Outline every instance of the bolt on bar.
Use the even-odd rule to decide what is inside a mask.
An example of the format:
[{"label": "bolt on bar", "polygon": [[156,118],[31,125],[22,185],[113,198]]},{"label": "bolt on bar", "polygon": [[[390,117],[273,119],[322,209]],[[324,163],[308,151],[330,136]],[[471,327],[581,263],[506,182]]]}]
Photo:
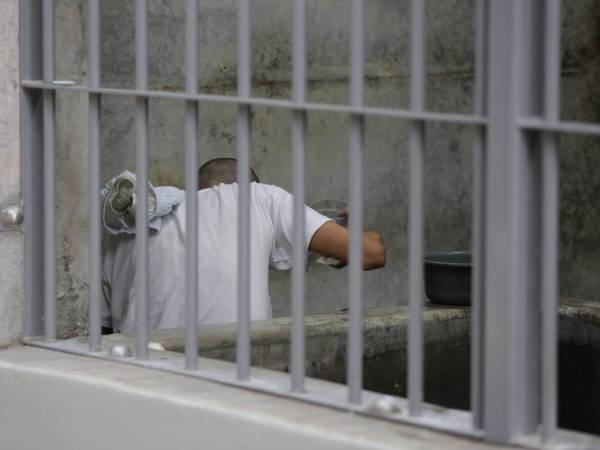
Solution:
[{"label": "bolt on bar", "polygon": [[[296,392],[303,392],[305,375],[305,330],[304,326],[305,308],[305,265],[306,261],[305,220],[305,154],[306,112],[302,110],[294,110],[292,120],[292,135],[293,201],[294,221],[292,255],[293,260],[291,293],[292,297],[292,325],[290,370],[291,374],[291,391]],[[304,102],[306,95],[306,0],[294,0],[293,21],[294,21],[293,36],[293,101]]]},{"label": "bolt on bar", "polygon": [[[475,128],[474,150],[473,211],[473,254],[471,324],[471,391],[470,395],[473,424],[474,429],[483,429],[483,394],[482,390],[483,374],[483,305],[483,278],[484,270],[483,265],[485,260],[483,244],[484,240],[485,195],[484,190],[486,147],[485,138],[485,128]],[[477,0],[476,9],[475,106],[475,113],[479,115],[486,115],[486,98],[485,94],[486,68],[487,20],[488,0]]]},{"label": "bolt on bar", "polygon": [[[143,97],[136,97],[135,118],[137,183],[136,188],[137,201],[136,214],[136,268],[135,281],[136,357],[143,360],[148,359],[148,308],[147,304],[148,276],[148,257],[147,253],[148,233],[148,202],[147,183],[148,167],[147,158],[148,136],[148,99]],[[147,44],[147,0],[136,0],[135,7],[135,40],[136,62],[136,89],[143,90],[147,89],[148,67]]]},{"label": "bolt on bar", "polygon": [[[192,100],[185,103],[185,148],[186,210],[186,313],[185,346],[185,367],[189,370],[196,370],[198,365],[198,305],[197,301],[198,289],[198,229],[197,206],[198,178],[198,159],[197,154],[198,132],[198,103]],[[198,81],[197,66],[197,23],[198,19],[197,0],[186,0],[186,21],[185,25],[186,35],[186,93],[194,96],[197,92]]]},{"label": "bolt on bar", "polygon": [[[54,91],[43,91],[43,151],[44,197],[44,326],[45,340],[50,341],[56,340],[56,280],[55,257],[56,248],[55,243],[55,127],[54,118],[55,96]],[[43,0],[43,74],[45,83],[52,84],[54,79],[54,6],[53,0]]]},{"label": "bolt on bar", "polygon": [[[423,392],[423,326],[422,322],[424,297],[423,288],[423,177],[425,135],[425,125],[423,121],[414,121],[412,125],[410,144],[410,167],[409,182],[410,186],[409,219],[409,300],[408,353],[408,390],[409,410],[410,416],[418,416],[422,414]],[[411,110],[416,111],[424,111],[425,89],[425,40],[426,36],[425,21],[426,17],[425,0],[412,0],[411,40]]]},{"label": "bolt on bar", "polygon": [[[100,185],[100,94],[89,94],[88,160],[90,224],[89,249],[89,285],[88,289],[89,295],[89,345],[90,351],[99,351],[101,347],[101,231],[101,209],[99,193]],[[89,29],[88,44],[88,85],[94,88],[100,86],[100,0],[88,0],[88,25]]]},{"label": "bolt on bar", "polygon": [[[250,141],[251,137],[250,106],[239,104],[237,124],[238,134],[237,150],[238,156],[238,300],[236,354],[237,368],[237,376],[239,380],[246,381],[250,379],[250,175]],[[238,97],[251,97],[251,5],[250,0],[239,0],[238,19],[238,78],[237,83]]]},{"label": "bolt on bar", "polygon": [[[557,350],[558,274],[558,194],[558,178],[557,135],[552,132],[544,132],[542,136],[542,230],[542,325],[541,386],[542,390],[541,405],[542,424],[541,431],[542,441],[546,442],[554,436],[557,424]],[[545,45],[544,114],[547,121],[559,121],[560,112],[560,46],[561,0],[545,0]]]},{"label": "bolt on bar", "polygon": [[[349,263],[348,282],[349,304],[348,357],[347,373],[349,402],[353,404],[360,404],[362,393],[362,371],[363,357],[362,322],[363,318],[362,305],[362,293],[363,250],[362,246],[363,224],[363,157],[364,135],[364,116],[360,114],[351,114],[350,120],[349,173],[349,196],[351,213],[349,217],[350,240],[349,245]],[[353,0],[351,8],[351,58],[350,103],[354,106],[363,106],[364,76],[364,0]]]}]

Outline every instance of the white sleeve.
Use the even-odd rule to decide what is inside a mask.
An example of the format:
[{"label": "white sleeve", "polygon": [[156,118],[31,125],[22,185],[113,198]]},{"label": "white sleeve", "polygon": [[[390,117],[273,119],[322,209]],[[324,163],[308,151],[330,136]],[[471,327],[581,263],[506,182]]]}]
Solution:
[{"label": "white sleeve", "polygon": [[[271,199],[270,215],[274,226],[274,246],[272,252],[272,263],[275,268],[279,270],[289,270],[292,265],[292,244],[293,222],[293,196],[286,191],[276,186],[269,186]],[[325,223],[332,220],[307,206],[305,206],[305,246],[307,248],[315,232]]]}]

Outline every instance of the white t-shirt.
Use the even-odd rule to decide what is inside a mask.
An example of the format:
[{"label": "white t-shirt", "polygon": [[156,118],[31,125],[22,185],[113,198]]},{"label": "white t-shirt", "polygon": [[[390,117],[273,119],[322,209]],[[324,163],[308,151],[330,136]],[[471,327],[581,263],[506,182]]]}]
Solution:
[{"label": "white t-shirt", "polygon": [[[237,319],[237,226],[238,184],[222,184],[198,192],[198,324],[233,322]],[[293,215],[293,200],[291,194],[276,186],[252,182],[250,216],[251,227],[250,284],[251,321],[272,318],[268,284],[268,271],[270,262],[277,270],[288,270],[291,266]],[[160,232],[150,231],[148,242],[148,295],[149,323],[150,329],[184,327],[185,320],[185,202],[164,218]],[[135,235],[109,236],[105,246],[103,265],[103,286],[105,302],[103,310],[103,325],[113,328],[115,332],[129,332],[135,329],[135,298],[134,287],[135,265]],[[314,233],[329,219],[306,206],[305,242],[307,247]]]}]

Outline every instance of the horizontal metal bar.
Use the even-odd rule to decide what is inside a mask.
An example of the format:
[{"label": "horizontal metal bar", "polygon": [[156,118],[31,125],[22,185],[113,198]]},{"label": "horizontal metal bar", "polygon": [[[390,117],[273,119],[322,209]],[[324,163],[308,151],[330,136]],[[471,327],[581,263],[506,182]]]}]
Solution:
[{"label": "horizontal metal bar", "polygon": [[568,134],[579,134],[600,136],[600,124],[582,122],[568,121],[546,121],[540,118],[522,118],[516,124],[524,130],[539,131],[545,131]]},{"label": "horizontal metal bar", "polygon": [[73,85],[69,86],[49,84],[39,81],[25,80],[21,83],[23,88],[51,90],[61,90],[94,93],[108,95],[116,95],[153,98],[176,99],[212,103],[219,103],[280,108],[295,110],[322,112],[334,112],[372,116],[390,117],[411,120],[420,120],[430,122],[455,123],[467,125],[482,126],[487,125],[487,117],[474,115],[419,111],[374,107],[343,105],[322,103],[298,102],[291,100],[284,100],[249,97],[243,97],[203,94],[191,95],[181,92],[173,92],[149,90],[106,88],[90,88],[86,86]]},{"label": "horizontal metal bar", "polygon": [[[200,369],[196,371],[185,370],[181,362],[180,355],[172,352],[160,351],[160,357],[142,361],[134,358],[117,358],[108,356],[107,352],[88,352],[85,344],[71,341],[61,341],[53,343],[43,342],[32,339],[25,341],[26,345],[60,351],[66,353],[115,362],[209,381],[224,385],[301,401],[367,416],[375,416],[390,422],[417,425],[459,436],[481,437],[482,433],[471,428],[470,412],[424,404],[424,413],[419,417],[409,417],[406,399],[394,397],[400,407],[400,413],[385,416],[373,411],[371,406],[375,400],[381,398],[382,394],[367,391],[363,391],[366,401],[361,405],[348,403],[345,395],[345,386],[311,378],[307,379],[307,390],[303,392],[294,392],[289,389],[289,377],[285,374],[265,369],[256,369],[262,373],[255,378],[248,381],[239,380],[232,371],[221,368],[210,369],[208,364],[202,364],[202,361],[211,361],[200,357]],[[229,367],[232,363],[223,362],[221,367]],[[280,376],[280,381],[275,380]]]}]

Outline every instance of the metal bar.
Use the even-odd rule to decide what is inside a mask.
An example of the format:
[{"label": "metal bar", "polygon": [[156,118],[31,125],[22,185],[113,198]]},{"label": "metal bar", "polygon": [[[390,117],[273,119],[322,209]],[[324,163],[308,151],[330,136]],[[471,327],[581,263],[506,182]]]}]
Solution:
[{"label": "metal bar", "polygon": [[[363,331],[362,323],[363,319],[362,290],[363,252],[362,244],[363,228],[363,157],[364,135],[364,119],[362,115],[352,114],[350,118],[349,175],[349,196],[351,213],[349,217],[349,233],[350,231],[348,284],[349,298],[348,361],[347,373],[349,402],[353,404],[360,404],[362,399]],[[353,0],[351,10],[351,66],[350,89],[350,103],[354,106],[362,106],[363,102],[364,80],[364,0]]]},{"label": "metal bar", "polygon": [[[238,177],[239,203],[238,208],[238,305],[236,354],[237,364],[237,375],[239,380],[248,380],[250,376],[250,175],[250,142],[251,136],[250,109],[248,105],[238,105],[237,129]],[[251,45],[251,5],[250,0],[239,0],[238,19],[238,97],[245,98],[251,95],[251,63],[250,59]]]},{"label": "metal bar", "polygon": [[[543,135],[542,165],[542,295],[541,402],[541,437],[543,442],[547,442],[555,436],[557,424],[558,368],[557,360],[558,344],[558,220],[559,172],[557,150],[557,135],[546,131]],[[560,48],[561,4],[560,0],[545,0],[545,81],[544,85],[545,117],[547,121],[558,121],[560,114]]]},{"label": "metal bar", "polygon": [[[43,145],[44,151],[43,162],[45,187],[44,192],[44,333],[47,341],[54,341],[56,337],[56,275],[55,218],[55,131],[54,110],[55,102],[54,91],[45,91],[43,95]],[[43,70],[45,83],[51,83],[54,77],[54,9],[53,0],[44,0],[43,5]]]},{"label": "metal bar", "polygon": [[560,85],[561,63],[560,57],[561,23],[561,0],[545,0],[545,36],[544,59],[544,119],[549,122],[558,122],[560,118]]},{"label": "metal bar", "polygon": [[[487,117],[473,115],[419,111],[362,106],[301,102],[286,100],[229,96],[205,94],[190,95],[180,92],[106,88],[91,89],[84,86],[70,86],[47,84],[37,81],[26,80],[21,83],[24,88],[33,89],[73,91],[113,95],[136,96],[140,97],[188,100],[211,103],[269,107],[296,110],[353,114],[377,116],[413,120],[420,120],[430,122],[453,123],[478,126],[486,125]],[[600,126],[598,126],[597,134],[600,134]]]},{"label": "metal bar", "polygon": [[[517,114],[517,97],[515,89],[516,56],[512,50],[517,20],[515,3],[502,0],[490,0],[489,49],[490,55],[488,77],[489,113],[490,127],[488,133],[488,153],[487,168],[492,169],[493,162],[498,166],[488,173],[486,199],[489,206],[486,216],[486,267],[484,293],[486,311],[485,316],[493,326],[485,327],[486,338],[484,355],[485,385],[484,403],[485,427],[486,434],[490,439],[505,442],[513,438],[515,427],[513,417],[517,415],[516,400],[515,377],[519,374],[516,369],[517,355],[509,351],[511,347],[511,328],[512,309],[508,307],[517,297],[515,274],[512,267],[516,265],[514,259],[517,252],[514,234],[516,207],[511,187],[516,175],[508,157],[500,151],[513,153],[518,146],[518,136],[511,122]],[[502,182],[509,190],[500,189],[500,173],[502,173]],[[488,268],[494,266],[494,276],[490,276]],[[496,208],[494,215],[489,212]]]},{"label": "metal bar", "polygon": [[[485,271],[483,265],[485,260],[483,244],[484,240],[485,194],[485,134],[485,129],[475,129],[474,150],[473,205],[473,254],[471,328],[471,388],[470,399],[473,422],[473,427],[478,430],[482,429],[484,420],[483,413],[483,340],[484,336],[483,325],[483,275]],[[486,111],[486,48],[488,0],[477,0],[476,9],[476,51],[475,84],[475,113],[479,115],[485,115]]]},{"label": "metal bar", "polygon": [[558,233],[558,164],[556,135],[546,133],[543,137],[542,171],[543,189],[542,208],[543,214],[542,241],[542,327],[541,388],[542,440],[546,442],[555,436],[557,423],[557,405],[558,385],[557,381],[558,311],[558,251],[557,247]]},{"label": "metal bar", "polygon": [[[194,101],[186,101],[185,120],[185,150],[186,172],[186,310],[185,353],[186,369],[195,371],[198,367],[198,224],[197,211],[198,167],[197,146],[198,136],[198,104]],[[197,25],[198,19],[197,0],[187,0],[186,7],[186,93],[193,95],[197,93],[198,76],[197,71]]]},{"label": "metal bar", "polygon": [[[44,265],[43,222],[44,218],[43,201],[44,184],[43,179],[43,144],[42,140],[43,120],[42,102],[43,91],[38,90],[24,89],[21,98],[21,158],[22,170],[21,186],[23,198],[24,232],[24,284],[23,336],[41,336],[44,331],[43,317],[44,299],[44,284],[39,281],[44,279]],[[42,29],[42,2],[31,0],[23,0],[19,3],[20,61],[22,78],[43,78]]]},{"label": "metal bar", "polygon": [[[422,414],[424,389],[423,384],[423,325],[422,321],[424,297],[423,288],[423,189],[423,177],[425,138],[425,124],[421,121],[415,121],[412,125],[410,138],[409,211],[409,313],[408,336],[408,389],[409,411],[411,416],[418,416]],[[425,64],[426,14],[424,0],[412,0],[411,40],[411,110],[416,111],[423,111],[425,104],[425,92],[426,70]]]},{"label": "metal bar", "polygon": [[489,32],[488,36],[489,66],[487,74],[488,112],[489,122],[487,140],[485,202],[484,320],[487,325],[484,329],[484,397],[485,435],[490,440],[507,443],[522,435],[536,432],[539,424],[539,346],[539,302],[540,214],[540,155],[537,135],[523,132],[517,125],[519,116],[540,114],[542,109],[541,56],[541,6],[539,0],[489,0]]},{"label": "metal bar", "polygon": [[600,125],[595,123],[575,122],[570,121],[546,120],[535,117],[523,118],[518,121],[518,125],[524,130],[533,131],[539,131],[569,134],[578,134],[594,136],[600,136]]},{"label": "metal bar", "polygon": [[45,83],[52,83],[54,79],[55,68],[54,65],[54,0],[43,0],[43,60],[43,77]]},{"label": "metal bar", "polygon": [[[81,344],[67,341],[48,343],[30,340],[25,345],[61,351],[68,354],[83,355],[96,359],[102,360],[180,375],[190,378],[211,381],[221,385],[237,387],[248,391],[272,394],[278,397],[295,399],[308,403],[350,412],[361,415],[382,419],[381,414],[369,407],[371,403],[363,402],[362,406],[348,403],[340,385],[319,380],[311,380],[311,390],[303,393],[297,393],[289,391],[289,377],[282,373],[273,371],[261,371],[261,380],[248,382],[239,380],[223,367],[230,366],[226,361],[213,368],[210,363],[197,371],[188,371],[182,367],[180,357],[170,352],[166,352],[163,358],[141,361],[131,358],[116,359],[107,355],[107,353],[92,353],[82,350]],[[386,415],[385,421],[415,425],[451,433],[455,435],[480,438],[481,434],[470,427],[470,414],[464,411],[425,406],[427,413],[418,418],[410,417],[406,412],[406,399],[395,398],[402,411],[400,414]],[[381,399],[381,394],[365,391],[365,395],[370,400]],[[589,435],[583,435],[584,440],[589,441]],[[572,431],[568,436],[573,437]]]},{"label": "metal bar", "polygon": [[472,288],[471,321],[471,366],[470,370],[471,376],[470,399],[473,423],[473,427],[478,430],[483,428],[484,424],[483,386],[484,376],[483,372],[484,326],[483,276],[485,272],[484,228],[485,212],[485,175],[486,159],[485,148],[486,142],[484,130],[476,130],[474,138],[473,216]]},{"label": "metal bar", "polygon": [[[88,160],[89,202],[90,213],[89,260],[88,306],[89,310],[89,345],[90,351],[99,351],[101,346],[101,209],[99,193],[100,187],[100,94],[89,94]],[[88,44],[88,82],[91,87],[99,87],[100,83],[100,0],[88,0],[88,25],[89,29]]]},{"label": "metal bar", "polygon": [[[306,258],[305,225],[305,153],[306,113],[301,110],[294,110],[292,120],[292,139],[293,199],[294,221],[292,253],[293,260],[291,289],[292,299],[292,325],[290,370],[291,374],[291,391],[296,392],[303,392],[305,375],[305,330],[304,326],[305,308],[305,270]],[[294,0],[293,59],[293,100],[299,102],[305,101],[306,91],[306,0]]]},{"label": "metal bar", "polygon": [[[136,269],[135,278],[136,358],[143,360],[148,359],[148,303],[147,299],[148,283],[148,256],[147,252],[148,236],[148,220],[147,209],[148,201],[147,188],[148,166],[147,158],[148,136],[148,98],[137,96],[135,110],[136,162],[137,181],[136,186],[137,203],[136,214]],[[147,70],[148,66],[147,45],[147,0],[136,0],[135,7],[135,39],[136,61],[136,89],[147,89]]]}]

